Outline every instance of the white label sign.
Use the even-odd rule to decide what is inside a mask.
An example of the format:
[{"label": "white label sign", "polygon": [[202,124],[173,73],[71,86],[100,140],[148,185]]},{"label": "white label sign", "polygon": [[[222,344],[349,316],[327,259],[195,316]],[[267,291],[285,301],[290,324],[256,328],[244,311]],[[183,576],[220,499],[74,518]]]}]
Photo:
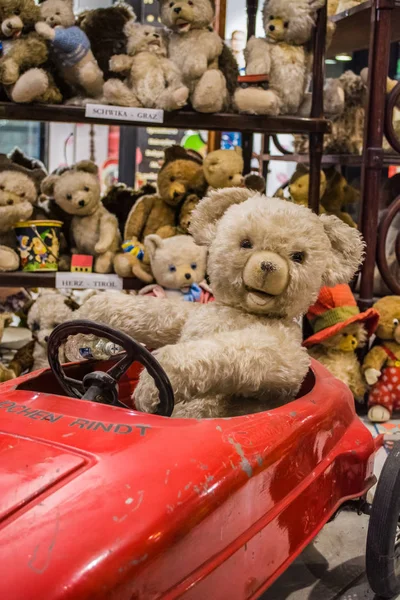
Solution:
[{"label": "white label sign", "polygon": [[123,279],[117,275],[113,274],[108,275],[106,274],[70,272],[56,272],[56,289],[87,289],[110,290],[123,290]]},{"label": "white label sign", "polygon": [[115,106],[98,104],[86,104],[85,115],[88,118],[104,119],[141,122],[154,123],[164,123],[164,110],[154,109]]}]

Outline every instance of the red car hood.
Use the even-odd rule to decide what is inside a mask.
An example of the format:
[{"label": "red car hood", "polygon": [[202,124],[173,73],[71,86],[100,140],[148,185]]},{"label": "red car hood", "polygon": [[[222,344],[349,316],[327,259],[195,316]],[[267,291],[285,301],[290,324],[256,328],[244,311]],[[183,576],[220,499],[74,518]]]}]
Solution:
[{"label": "red car hood", "polygon": [[[49,394],[14,390],[11,385],[0,386],[0,596],[16,600],[70,598],[74,600],[102,598],[128,600],[159,597],[161,583],[141,595],[132,595],[132,580],[157,557],[164,557],[174,545],[232,497],[240,504],[239,495],[246,489],[246,499],[257,494],[258,501],[248,506],[240,519],[226,517],[226,539],[210,539],[209,554],[238,537],[270,510],[294,488],[301,485],[314,470],[334,459],[335,449],[348,429],[355,428],[359,445],[367,458],[375,449],[370,434],[359,426],[349,391],[318,365],[314,365],[318,378],[313,391],[299,400],[273,411],[229,419],[201,420],[174,420]],[[178,582],[207,558],[200,550],[185,564],[176,556],[165,580]],[[361,488],[372,469],[349,455],[354,464],[354,479],[348,483],[348,496]],[[267,478],[260,489],[260,475]]]}]

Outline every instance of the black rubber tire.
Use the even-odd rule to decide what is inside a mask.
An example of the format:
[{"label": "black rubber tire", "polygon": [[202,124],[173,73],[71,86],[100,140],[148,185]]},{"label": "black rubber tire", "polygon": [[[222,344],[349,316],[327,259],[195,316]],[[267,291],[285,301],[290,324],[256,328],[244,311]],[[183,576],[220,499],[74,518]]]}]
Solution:
[{"label": "black rubber tire", "polygon": [[400,547],[397,548],[397,558],[395,551],[396,530],[399,525],[400,509],[400,443],[396,443],[386,460],[376,490],[372,506],[368,531],[366,553],[366,571],[369,583],[375,594],[384,598],[392,598],[400,593]]}]

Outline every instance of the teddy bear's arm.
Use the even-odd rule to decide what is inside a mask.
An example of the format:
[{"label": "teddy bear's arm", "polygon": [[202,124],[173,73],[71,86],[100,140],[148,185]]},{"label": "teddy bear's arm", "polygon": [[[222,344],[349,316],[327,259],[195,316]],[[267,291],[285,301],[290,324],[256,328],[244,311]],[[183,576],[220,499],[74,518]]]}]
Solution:
[{"label": "teddy bear's arm", "polygon": [[22,221],[30,218],[32,214],[33,210],[33,205],[29,202],[25,202],[9,206],[0,206],[0,232],[5,232],[10,230],[18,221]]},{"label": "teddy bear's arm", "polygon": [[[97,322],[106,324],[117,329],[121,330],[130,335],[137,341],[144,344],[150,348],[158,348],[167,344],[174,344],[179,339],[182,328],[190,311],[201,309],[200,304],[148,297],[130,296],[106,292],[91,298],[79,309],[72,314],[74,319],[89,318]],[[79,349],[85,342],[85,336],[73,336],[68,341],[65,347],[65,354],[68,360],[80,360]]]},{"label": "teddy bear's arm", "polygon": [[109,62],[109,66],[110,70],[114,72],[125,73],[129,72],[132,66],[133,61],[133,57],[123,54],[122,54],[112,56]]},{"label": "teddy bear's arm", "polygon": [[364,374],[367,369],[375,369],[379,371],[381,370],[388,358],[387,354],[383,348],[379,346],[374,346],[368,353],[365,358],[362,367],[362,371]]},{"label": "teddy bear's arm", "polygon": [[95,253],[102,254],[108,251],[117,239],[118,237],[118,223],[116,217],[104,209],[104,211],[100,221],[99,239],[95,246]]},{"label": "teddy bear's arm", "polygon": [[[158,350],[155,355],[169,377],[174,393],[176,403],[189,402],[196,397],[213,395],[256,397],[266,393],[271,396],[286,396],[288,401],[296,394],[308,370],[309,358],[306,351],[295,338],[282,331],[277,335],[266,328],[264,330],[250,328],[238,331],[218,333],[207,339],[195,340],[166,346]],[[145,412],[154,412],[158,403],[158,392],[151,377],[143,372],[134,395],[136,408]]]},{"label": "teddy bear's arm", "polygon": [[125,241],[133,239],[139,240],[153,206],[155,195],[147,195],[141,197],[134,205],[129,213],[125,227],[124,234]]},{"label": "teddy bear's arm", "polygon": [[349,387],[353,394],[356,400],[362,401],[367,390],[367,387],[363,378],[360,367],[358,361],[357,362],[356,368],[353,369],[350,375]]},{"label": "teddy bear's arm", "polygon": [[[17,65],[18,71],[42,65],[48,58],[48,49],[45,41],[39,38],[38,34],[34,33],[22,39],[14,41],[6,55],[0,61],[0,79],[4,84],[4,71],[10,63]],[[17,79],[19,74],[18,72]]]},{"label": "teddy bear's arm", "polygon": [[253,36],[248,42],[245,50],[246,68],[246,75],[253,75],[268,74],[270,70],[270,64],[269,45],[263,38],[257,38]]}]

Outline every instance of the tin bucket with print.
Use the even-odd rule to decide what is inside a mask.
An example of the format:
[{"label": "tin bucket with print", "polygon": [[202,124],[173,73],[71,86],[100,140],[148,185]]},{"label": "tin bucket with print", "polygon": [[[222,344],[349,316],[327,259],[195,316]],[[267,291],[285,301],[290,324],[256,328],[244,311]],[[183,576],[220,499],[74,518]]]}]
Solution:
[{"label": "tin bucket with print", "polygon": [[17,246],[20,257],[21,267],[22,271],[58,271],[58,266],[61,228],[63,224],[61,221],[47,220],[28,220],[30,221],[20,222],[14,227],[17,239]]}]

